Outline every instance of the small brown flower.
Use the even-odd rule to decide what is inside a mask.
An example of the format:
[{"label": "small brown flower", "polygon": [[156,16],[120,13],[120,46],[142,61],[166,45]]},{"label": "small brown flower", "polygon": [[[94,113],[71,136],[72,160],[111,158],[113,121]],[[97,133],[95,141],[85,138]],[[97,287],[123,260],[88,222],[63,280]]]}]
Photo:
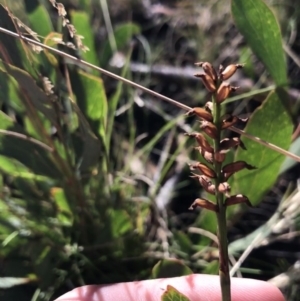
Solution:
[{"label": "small brown flower", "polygon": [[206,165],[202,163],[198,162],[194,164],[191,164],[189,165],[191,170],[195,170],[195,169],[199,170],[202,174],[210,178],[215,178],[216,176],[216,175],[215,171],[214,171]]},{"label": "small brown flower", "polygon": [[253,166],[249,164],[248,164],[244,161],[237,161],[226,165],[222,168],[222,172],[224,175],[225,180],[226,180],[232,175],[236,172],[237,172],[245,168],[249,170],[252,170],[257,168]]},{"label": "small brown flower", "polygon": [[230,78],[236,71],[238,69],[243,67],[245,65],[241,64],[232,64],[228,66],[224,69],[226,70],[221,71],[220,76],[221,80],[226,80]]},{"label": "small brown flower", "polygon": [[217,130],[216,126],[212,123],[211,122],[203,121],[201,124],[200,129],[201,129],[210,137],[214,139],[216,139],[218,137]]},{"label": "small brown flower", "polygon": [[212,153],[214,151],[213,147],[212,147],[204,136],[203,134],[199,133],[193,133],[189,134],[187,133],[184,135],[195,138],[199,146],[206,151]]},{"label": "small brown flower", "polygon": [[194,114],[203,119],[207,121],[213,121],[213,117],[211,113],[207,110],[204,108],[198,107],[194,107],[196,108],[193,108],[185,114],[188,116],[194,115]]},{"label": "small brown flower", "polygon": [[213,81],[216,81],[217,79],[217,73],[213,66],[208,62],[199,62],[194,64],[197,66],[198,66],[202,67],[205,73],[213,79]]},{"label": "small brown flower", "polygon": [[206,209],[216,212],[218,212],[218,206],[210,201],[209,200],[197,198],[192,204],[189,209],[189,210],[193,210],[197,207],[205,208]]},{"label": "small brown flower", "polygon": [[190,176],[193,178],[197,178],[202,187],[209,193],[214,195],[216,190],[215,187],[214,183],[213,185],[211,179],[203,175],[199,175],[192,173],[194,175]]},{"label": "small brown flower", "polygon": [[214,92],[216,90],[216,86],[214,80],[208,75],[204,73],[199,73],[201,74],[196,74],[193,76],[201,78],[202,81],[204,85],[209,92]]},{"label": "small brown flower", "polygon": [[229,184],[230,183],[224,182],[222,183],[220,183],[218,187],[218,191],[226,195],[226,196],[230,196],[227,194],[230,192],[231,188]]},{"label": "small brown flower", "polygon": [[227,115],[223,117],[222,118],[222,129],[225,129],[235,124],[239,121],[245,122],[249,119],[247,118],[240,118],[237,116]]},{"label": "small brown flower", "polygon": [[232,86],[228,83],[223,82],[220,86],[217,92],[217,94],[216,99],[217,103],[221,103],[225,100],[226,100],[230,93],[235,91],[240,87],[234,87]]},{"label": "small brown flower", "polygon": [[252,207],[252,205],[249,200],[246,196],[241,194],[239,194],[231,196],[226,199],[225,200],[225,206],[229,206],[237,204],[245,203],[249,206]]},{"label": "small brown flower", "polygon": [[214,160],[217,162],[221,163],[225,160],[226,156],[226,153],[221,151],[217,152],[214,154]]},{"label": "small brown flower", "polygon": [[220,143],[220,148],[222,152],[226,152],[230,150],[229,149],[236,146],[240,146],[242,149],[246,150],[246,148],[244,144],[240,139],[239,137],[235,137],[231,138],[224,138]]},{"label": "small brown flower", "polygon": [[200,147],[195,147],[195,149],[199,151],[203,158],[209,163],[213,163],[214,159],[213,153],[209,152],[204,149]]}]

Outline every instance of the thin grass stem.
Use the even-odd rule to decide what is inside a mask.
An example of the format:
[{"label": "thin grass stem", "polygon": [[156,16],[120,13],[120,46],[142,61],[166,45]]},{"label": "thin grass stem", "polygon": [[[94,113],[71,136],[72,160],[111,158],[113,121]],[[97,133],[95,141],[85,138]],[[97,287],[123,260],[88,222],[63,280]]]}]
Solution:
[{"label": "thin grass stem", "polygon": [[[129,85],[156,97],[163,100],[168,102],[186,111],[190,111],[192,108],[175,100],[165,96],[161,94],[151,90],[140,85],[127,79],[117,75],[102,68],[94,65],[78,58],[44,44],[35,40],[30,39],[22,35],[13,32],[2,27],[0,27],[0,31],[9,35],[27,42],[41,47],[48,50],[61,56],[69,59],[75,62],[79,65],[91,68],[117,80],[121,81]],[[229,129],[246,137],[249,139],[254,141],[279,153],[280,153],[300,163],[300,157],[275,145],[263,140],[244,131],[231,126]]]}]

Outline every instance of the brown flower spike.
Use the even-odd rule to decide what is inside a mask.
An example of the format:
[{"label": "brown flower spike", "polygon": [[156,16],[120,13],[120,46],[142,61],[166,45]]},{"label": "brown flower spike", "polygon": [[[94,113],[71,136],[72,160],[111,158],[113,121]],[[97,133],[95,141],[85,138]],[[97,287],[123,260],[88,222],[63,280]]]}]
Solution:
[{"label": "brown flower spike", "polygon": [[224,68],[221,65],[217,72],[211,64],[207,62],[200,62],[195,64],[202,68],[204,72],[194,75],[201,79],[205,87],[212,95],[212,101],[206,103],[203,108],[196,107],[189,111],[186,116],[195,115],[200,119],[200,133],[185,134],[193,138],[197,141],[198,145],[197,149],[202,157],[207,163],[197,162],[189,165],[191,170],[199,173],[192,173],[192,177],[198,180],[204,191],[215,196],[215,201],[211,201],[201,197],[196,199],[192,204],[190,209],[200,208],[210,210],[216,213],[218,224],[219,254],[219,267],[221,282],[222,296],[222,300],[231,300],[230,291],[229,261],[228,254],[226,218],[226,210],[228,206],[244,203],[251,206],[249,199],[243,194],[230,195],[231,189],[230,185],[227,181],[233,174],[243,169],[251,170],[256,168],[244,161],[229,162],[223,163],[226,159],[226,155],[233,148],[240,147],[246,151],[246,147],[239,137],[227,138],[222,138],[223,131],[240,121],[245,122],[247,121],[231,114],[221,115],[221,104],[228,98],[231,93],[236,91],[239,87],[234,87],[224,81],[229,79],[238,69],[244,66],[240,64],[232,64]]}]

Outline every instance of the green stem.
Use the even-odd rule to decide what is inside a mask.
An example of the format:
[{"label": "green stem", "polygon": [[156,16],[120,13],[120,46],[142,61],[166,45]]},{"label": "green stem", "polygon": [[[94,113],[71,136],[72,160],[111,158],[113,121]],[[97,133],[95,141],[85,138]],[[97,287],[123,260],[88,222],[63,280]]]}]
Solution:
[{"label": "green stem", "polygon": [[[222,168],[222,163],[216,162],[215,161],[214,166],[216,174],[215,184],[216,190],[216,199],[218,206],[219,210],[217,213],[218,233],[219,247],[219,272],[221,289],[222,297],[222,301],[231,301],[230,281],[229,266],[228,248],[227,233],[226,210],[226,206],[224,205],[223,194],[218,191],[219,184],[223,182],[223,177],[221,172]],[[215,153],[220,150],[221,130],[222,123],[221,118],[221,105],[215,102],[216,96],[213,100],[214,105],[213,112],[214,119],[214,123],[217,128],[217,136],[214,140],[214,149]]]}]

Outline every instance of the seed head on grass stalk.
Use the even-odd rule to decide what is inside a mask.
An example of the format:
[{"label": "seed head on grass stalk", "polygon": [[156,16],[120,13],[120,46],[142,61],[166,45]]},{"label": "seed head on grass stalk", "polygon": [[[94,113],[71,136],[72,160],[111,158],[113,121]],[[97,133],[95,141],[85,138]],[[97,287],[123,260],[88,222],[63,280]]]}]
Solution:
[{"label": "seed head on grass stalk", "polygon": [[[186,116],[195,115],[200,119],[200,127],[201,133],[188,133],[186,135],[195,139],[198,145],[197,149],[202,157],[206,160],[207,164],[198,162],[190,165],[190,169],[198,173],[192,172],[192,177],[197,179],[205,191],[215,196],[215,201],[211,201],[203,198],[197,198],[189,208],[192,209],[199,207],[216,212],[218,227],[219,257],[219,271],[222,296],[222,301],[231,301],[229,266],[227,234],[226,215],[227,206],[243,203],[251,205],[247,197],[241,194],[234,195],[230,195],[230,186],[227,181],[233,174],[243,169],[255,169],[255,167],[246,163],[245,161],[236,161],[225,165],[223,164],[230,149],[238,146],[245,150],[245,146],[239,137],[227,138],[222,138],[222,133],[225,129],[234,125],[239,121],[245,122],[248,120],[227,114],[221,117],[221,103],[229,97],[230,93],[235,91],[239,88],[232,86],[227,81],[238,69],[244,66],[240,64],[231,64],[224,69],[221,65],[217,72],[211,64],[207,62],[200,62],[195,64],[202,68],[204,73],[194,74],[201,79],[205,87],[212,95],[212,100],[205,104],[203,108],[196,107],[186,113]],[[212,146],[207,138],[208,136],[213,142]]]}]

